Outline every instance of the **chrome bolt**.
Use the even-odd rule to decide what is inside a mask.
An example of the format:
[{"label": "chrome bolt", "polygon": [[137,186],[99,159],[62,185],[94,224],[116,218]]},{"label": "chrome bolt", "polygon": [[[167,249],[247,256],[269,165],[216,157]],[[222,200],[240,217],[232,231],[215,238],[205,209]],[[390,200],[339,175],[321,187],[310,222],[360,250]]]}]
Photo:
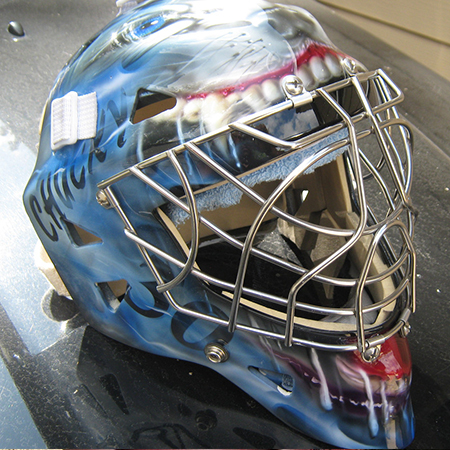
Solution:
[{"label": "chrome bolt", "polygon": [[197,427],[200,431],[207,431],[217,426],[217,420],[216,416],[214,412],[210,410],[205,410],[207,411],[200,411],[197,413],[195,418]]},{"label": "chrome bolt", "polygon": [[216,343],[211,343],[206,345],[204,352],[206,356],[212,363],[216,364],[224,362],[229,358],[229,354],[227,350],[220,344]]},{"label": "chrome bolt", "polygon": [[341,63],[345,73],[347,73],[349,75],[355,75],[357,72],[357,66],[356,61],[348,57],[342,60]]},{"label": "chrome bolt", "polygon": [[111,205],[104,191],[102,190],[101,190],[97,192],[96,197],[98,203],[103,207],[107,209],[111,208]]},{"label": "chrome bolt", "polygon": [[295,96],[299,95],[303,93],[304,87],[302,81],[297,77],[293,75],[288,75],[283,79],[282,83],[283,89],[286,95],[286,96],[290,97],[291,96]]},{"label": "chrome bolt", "polygon": [[362,359],[366,362],[371,363],[375,362],[379,357],[381,353],[381,346],[379,345],[374,347],[366,349],[361,355]]},{"label": "chrome bolt", "polygon": [[408,322],[403,325],[403,326],[400,330],[400,335],[402,338],[406,338],[409,334],[411,331],[411,326]]}]

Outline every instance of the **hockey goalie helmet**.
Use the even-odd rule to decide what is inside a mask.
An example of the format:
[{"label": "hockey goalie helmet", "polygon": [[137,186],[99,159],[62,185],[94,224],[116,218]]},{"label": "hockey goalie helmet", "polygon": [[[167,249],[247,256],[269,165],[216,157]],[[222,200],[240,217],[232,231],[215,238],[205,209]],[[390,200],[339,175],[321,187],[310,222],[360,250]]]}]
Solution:
[{"label": "hockey goalie helmet", "polygon": [[409,389],[411,362],[403,334],[414,306],[415,255],[412,242],[414,213],[411,203],[411,133],[394,107],[403,99],[400,91],[382,70],[371,72],[333,46],[316,20],[301,8],[260,2],[168,1],[147,2],[120,16],[78,51],[58,77],[44,112],[38,161],[24,195],[25,207],[56,270],[54,285],[73,298],[92,325],[109,336],[150,352],[212,365],[289,424],[338,446],[405,446],[413,436]]}]

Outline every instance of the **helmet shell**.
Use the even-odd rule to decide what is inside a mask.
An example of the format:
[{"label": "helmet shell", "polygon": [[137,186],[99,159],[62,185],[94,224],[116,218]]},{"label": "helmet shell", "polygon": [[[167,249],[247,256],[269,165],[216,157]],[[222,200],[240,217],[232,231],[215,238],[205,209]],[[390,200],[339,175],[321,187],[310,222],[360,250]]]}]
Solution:
[{"label": "helmet shell", "polygon": [[[39,237],[70,295],[92,326],[114,339],[155,354],[192,361],[213,368],[242,388],[289,425],[326,442],[348,448],[378,448],[407,446],[413,438],[413,417],[409,395],[411,365],[407,341],[397,335],[383,344],[376,365],[363,361],[357,352],[332,352],[299,346],[285,347],[276,340],[239,330],[232,332],[222,325],[230,314],[230,302],[199,279],[189,276],[170,292],[178,303],[200,313],[206,312],[217,319],[216,323],[177,311],[157,288],[159,283],[146,264],[140,249],[124,235],[124,222],[115,210],[104,208],[97,200],[99,183],[148,158],[157,156],[167,149],[222,127],[231,121],[279,103],[285,99],[280,80],[293,73],[302,80],[304,89],[313,90],[345,75],[341,62],[345,55],[333,46],[316,20],[303,9],[263,2],[185,0],[179,1],[163,0],[145,3],[118,17],[83,46],[62,70],[52,89],[44,112],[37,163],[24,194],[24,204]],[[152,212],[165,203],[163,195],[129,177],[123,184],[121,200],[137,231],[175,258],[182,260],[185,256],[178,242],[168,233],[167,224]],[[75,91],[79,98],[95,93],[97,111],[94,136],[52,150],[52,104]],[[243,158],[219,146],[211,155],[235,173],[243,173],[247,168]],[[161,162],[152,173],[152,178],[169,190],[176,190],[180,184],[173,167]],[[191,184],[206,186],[217,182],[216,178],[204,175],[192,159],[186,158],[182,163]],[[168,279],[179,270],[176,265],[158,259],[155,264]],[[268,325],[271,319],[261,314],[243,312],[250,322]],[[303,132],[314,125],[307,117],[302,123]],[[146,113],[146,107],[156,104],[160,108]]]}]

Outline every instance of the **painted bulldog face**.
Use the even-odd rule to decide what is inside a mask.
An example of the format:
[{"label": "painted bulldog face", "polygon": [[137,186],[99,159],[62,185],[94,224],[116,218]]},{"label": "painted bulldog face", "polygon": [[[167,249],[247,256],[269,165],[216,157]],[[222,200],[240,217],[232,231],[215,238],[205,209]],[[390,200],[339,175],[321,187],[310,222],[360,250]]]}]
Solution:
[{"label": "painted bulldog face", "polygon": [[333,46],[316,20],[302,9],[269,3],[197,1],[150,1],[120,16],[78,51],[58,77],[44,113],[38,162],[24,195],[26,209],[56,270],[47,272],[61,292],[72,297],[92,325],[109,336],[147,351],[208,365],[241,387],[286,423],[317,438],[342,447],[379,448],[409,445],[414,433],[409,391],[411,363],[404,331],[414,307],[415,252],[412,244],[414,213],[410,200],[411,176],[411,136],[408,124],[399,117],[395,107],[402,99],[401,92],[382,70],[371,72]]}]

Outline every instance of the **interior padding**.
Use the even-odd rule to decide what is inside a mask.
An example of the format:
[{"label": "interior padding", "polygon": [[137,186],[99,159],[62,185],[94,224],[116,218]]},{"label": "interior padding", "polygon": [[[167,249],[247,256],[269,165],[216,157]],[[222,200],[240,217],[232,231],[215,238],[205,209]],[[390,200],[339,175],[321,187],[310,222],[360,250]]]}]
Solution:
[{"label": "interior padding", "polygon": [[[332,228],[357,229],[358,217],[352,208],[343,157],[339,155],[337,159],[296,180],[282,196],[277,203],[278,208],[285,210],[293,207],[292,201],[288,199],[290,190],[298,200],[297,210],[288,212],[302,219]],[[309,256],[312,265],[306,269],[314,267],[345,244],[345,238],[307,231],[269,213],[264,221],[275,223],[279,234]],[[238,204],[211,211],[204,211],[200,214],[223,230],[235,235],[238,229],[243,236],[253,222],[261,207],[244,194]],[[340,256],[320,274],[337,278],[346,259],[350,259],[352,263],[352,277],[358,278],[363,267],[372,237],[367,236],[360,239],[347,254]],[[300,317],[296,317],[296,323],[312,328],[355,331],[355,321],[347,316],[327,316],[321,320]],[[368,287],[364,295],[364,306],[384,299],[396,289],[391,276]],[[164,221],[171,224],[170,228],[172,233],[180,242],[187,254],[191,237],[191,226],[189,220],[176,227],[168,216],[164,215]],[[261,304],[251,299],[242,298],[241,304],[255,310],[285,320],[286,314],[278,308],[272,308],[267,303]],[[395,307],[395,301],[377,313],[372,313],[368,326],[376,326],[384,322],[391,314]],[[381,251],[377,251],[368,276],[375,276],[387,270],[387,266],[383,261]],[[280,181],[262,182],[253,188],[266,199],[273,191]],[[201,245],[214,245],[213,241],[216,236],[207,227],[200,225]],[[333,298],[335,285],[323,283],[326,298]],[[350,299],[346,307],[354,307],[354,300]],[[232,293],[223,292],[227,297],[232,297]],[[198,268],[208,272],[207,266]],[[220,265],[220,257],[216,262]]]}]

